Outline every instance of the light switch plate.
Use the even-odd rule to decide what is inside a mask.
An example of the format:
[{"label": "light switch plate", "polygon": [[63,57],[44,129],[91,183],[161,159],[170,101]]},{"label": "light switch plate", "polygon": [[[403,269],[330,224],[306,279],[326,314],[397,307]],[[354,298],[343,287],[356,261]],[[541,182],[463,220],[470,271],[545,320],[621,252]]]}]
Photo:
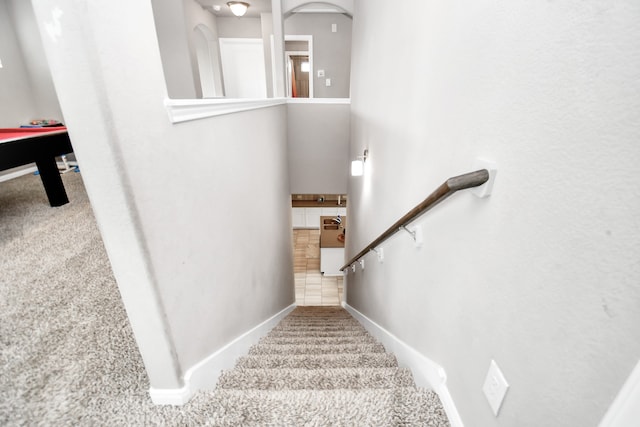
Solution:
[{"label": "light switch plate", "polygon": [[325,83],[327,87],[331,86],[331,79],[329,78],[328,77],[325,81]]},{"label": "light switch plate", "polygon": [[492,360],[483,387],[483,391],[493,411],[494,415],[498,415],[501,406],[509,386],[503,374],[494,360]]},{"label": "light switch plate", "polygon": [[325,70],[321,69],[317,71],[317,77],[324,77],[325,75]]}]

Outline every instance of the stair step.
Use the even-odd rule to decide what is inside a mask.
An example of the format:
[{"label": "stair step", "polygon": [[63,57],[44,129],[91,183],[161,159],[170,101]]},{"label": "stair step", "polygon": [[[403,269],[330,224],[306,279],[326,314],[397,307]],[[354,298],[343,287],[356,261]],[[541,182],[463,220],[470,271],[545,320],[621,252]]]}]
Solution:
[{"label": "stair step", "polygon": [[322,317],[330,317],[334,318],[339,317],[350,317],[350,315],[347,311],[340,307],[303,306],[298,307],[288,315],[288,318],[305,317],[311,317],[315,318]]},{"label": "stair step", "polygon": [[398,366],[395,356],[386,352],[384,346],[373,338],[364,327],[340,307],[298,307],[257,344],[250,348],[248,355],[240,358],[233,370],[221,374],[215,392],[199,392],[192,401],[207,406],[206,419],[183,420],[185,425],[247,426],[283,425],[334,426],[415,426],[450,427],[438,396],[433,391],[418,389],[409,370]]},{"label": "stair step", "polygon": [[318,337],[311,335],[295,337],[275,337],[267,336],[260,341],[258,345],[270,344],[285,345],[332,345],[355,344],[375,344],[379,342],[370,335],[364,335],[355,337],[351,336],[333,337]]},{"label": "stair step", "polygon": [[243,368],[263,368],[267,369],[284,368],[294,368],[317,369],[336,367],[348,368],[367,367],[373,368],[378,367],[397,367],[397,361],[394,355],[387,353],[368,353],[364,354],[336,354],[314,355],[274,355],[246,356],[239,359],[237,366]]},{"label": "stair step", "polygon": [[218,381],[217,388],[246,390],[250,389],[269,390],[287,390],[310,389],[316,390],[339,389],[379,389],[399,387],[415,387],[411,372],[404,368],[341,368],[314,370],[290,368],[278,369],[256,369],[236,368],[221,375]]},{"label": "stair step", "polygon": [[253,346],[249,351],[249,355],[272,354],[333,354],[356,353],[384,353],[386,348],[381,344],[356,344],[334,345],[302,345],[298,346],[269,344]]},{"label": "stair step", "polygon": [[303,326],[306,327],[343,327],[350,326],[354,327],[363,328],[358,322],[353,319],[346,319],[337,321],[335,320],[325,320],[321,319],[307,320],[302,319],[300,320],[283,320],[280,326],[293,327]]},{"label": "stair step", "polygon": [[[313,331],[313,336],[318,337],[355,337],[369,335],[369,333],[365,330],[357,330],[336,330],[332,331],[320,330]],[[282,330],[277,331],[273,331],[269,333],[268,337],[300,337],[307,336],[311,333],[308,331],[300,331]]]},{"label": "stair step", "polygon": [[200,393],[192,399],[193,405],[205,405],[211,408],[205,424],[219,426],[303,426],[334,426],[338,427],[355,426],[416,426],[449,427],[443,408],[436,394],[431,391],[424,391],[408,388],[367,390],[290,390],[274,391],[252,390],[230,390],[220,389],[214,392]]},{"label": "stair step", "polygon": [[336,314],[326,314],[304,315],[297,315],[293,313],[286,317],[283,321],[300,320],[304,320],[308,319],[314,321],[318,320],[325,319],[332,321],[347,320],[352,320],[354,319],[350,314],[343,310],[343,312]]},{"label": "stair step", "polygon": [[302,332],[310,333],[317,332],[366,332],[366,329],[360,326],[335,326],[337,327],[329,326],[302,326],[297,327],[294,326],[280,327],[270,330],[275,333],[282,332],[293,332],[297,333]]},{"label": "stair step", "polygon": [[307,335],[324,334],[331,336],[340,335],[368,334],[369,333],[365,330],[350,328],[347,329],[343,328],[290,328],[286,329],[281,329],[272,331],[269,335],[303,335],[303,334]]}]

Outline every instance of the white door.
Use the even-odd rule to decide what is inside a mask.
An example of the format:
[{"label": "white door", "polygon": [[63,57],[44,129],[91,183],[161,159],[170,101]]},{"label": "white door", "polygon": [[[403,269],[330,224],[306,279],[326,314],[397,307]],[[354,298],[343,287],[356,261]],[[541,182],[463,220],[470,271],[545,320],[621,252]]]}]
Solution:
[{"label": "white door", "polygon": [[225,96],[229,98],[267,98],[265,63],[262,39],[234,38],[219,38],[225,92]]}]

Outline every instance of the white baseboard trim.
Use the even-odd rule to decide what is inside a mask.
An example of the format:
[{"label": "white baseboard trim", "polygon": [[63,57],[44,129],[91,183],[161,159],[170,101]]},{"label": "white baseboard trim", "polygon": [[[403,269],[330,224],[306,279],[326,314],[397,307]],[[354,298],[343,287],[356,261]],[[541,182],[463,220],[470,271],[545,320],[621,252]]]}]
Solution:
[{"label": "white baseboard trim", "polygon": [[639,361],[621,389],[605,415],[601,421],[598,427],[622,427],[636,425],[640,419],[640,361]]},{"label": "white baseboard trim", "polygon": [[182,405],[186,403],[190,400],[194,393],[187,384],[185,386],[179,389],[159,389],[150,387],[149,394],[152,401],[155,405]]},{"label": "white baseboard trim", "polygon": [[2,182],[10,180],[18,177],[36,172],[38,170],[36,166],[29,166],[24,168],[13,170],[12,171],[8,173],[0,174],[0,182]]},{"label": "white baseboard trim", "polygon": [[367,329],[367,331],[382,343],[388,351],[394,353],[400,365],[408,368],[412,371],[416,384],[420,387],[433,389],[439,396],[452,427],[463,427],[463,423],[446,384],[446,373],[443,368],[433,361],[426,357],[382,327],[343,301],[343,307]]},{"label": "white baseboard trim", "polygon": [[188,402],[197,390],[213,390],[222,371],[232,369],[235,365],[239,357],[246,355],[250,347],[255,344],[297,306],[293,304],[286,308],[240,336],[189,369],[184,376],[184,386],[179,389],[160,389],[150,388],[149,393],[153,403],[157,405],[182,405]]}]

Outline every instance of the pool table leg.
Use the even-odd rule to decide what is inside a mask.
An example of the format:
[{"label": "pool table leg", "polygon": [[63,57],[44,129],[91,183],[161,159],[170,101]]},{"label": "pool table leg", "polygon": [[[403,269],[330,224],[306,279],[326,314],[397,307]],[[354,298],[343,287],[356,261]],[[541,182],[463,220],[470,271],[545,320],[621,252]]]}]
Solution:
[{"label": "pool table leg", "polygon": [[53,207],[61,206],[69,202],[54,156],[49,158],[42,158],[35,161],[50,204]]}]

